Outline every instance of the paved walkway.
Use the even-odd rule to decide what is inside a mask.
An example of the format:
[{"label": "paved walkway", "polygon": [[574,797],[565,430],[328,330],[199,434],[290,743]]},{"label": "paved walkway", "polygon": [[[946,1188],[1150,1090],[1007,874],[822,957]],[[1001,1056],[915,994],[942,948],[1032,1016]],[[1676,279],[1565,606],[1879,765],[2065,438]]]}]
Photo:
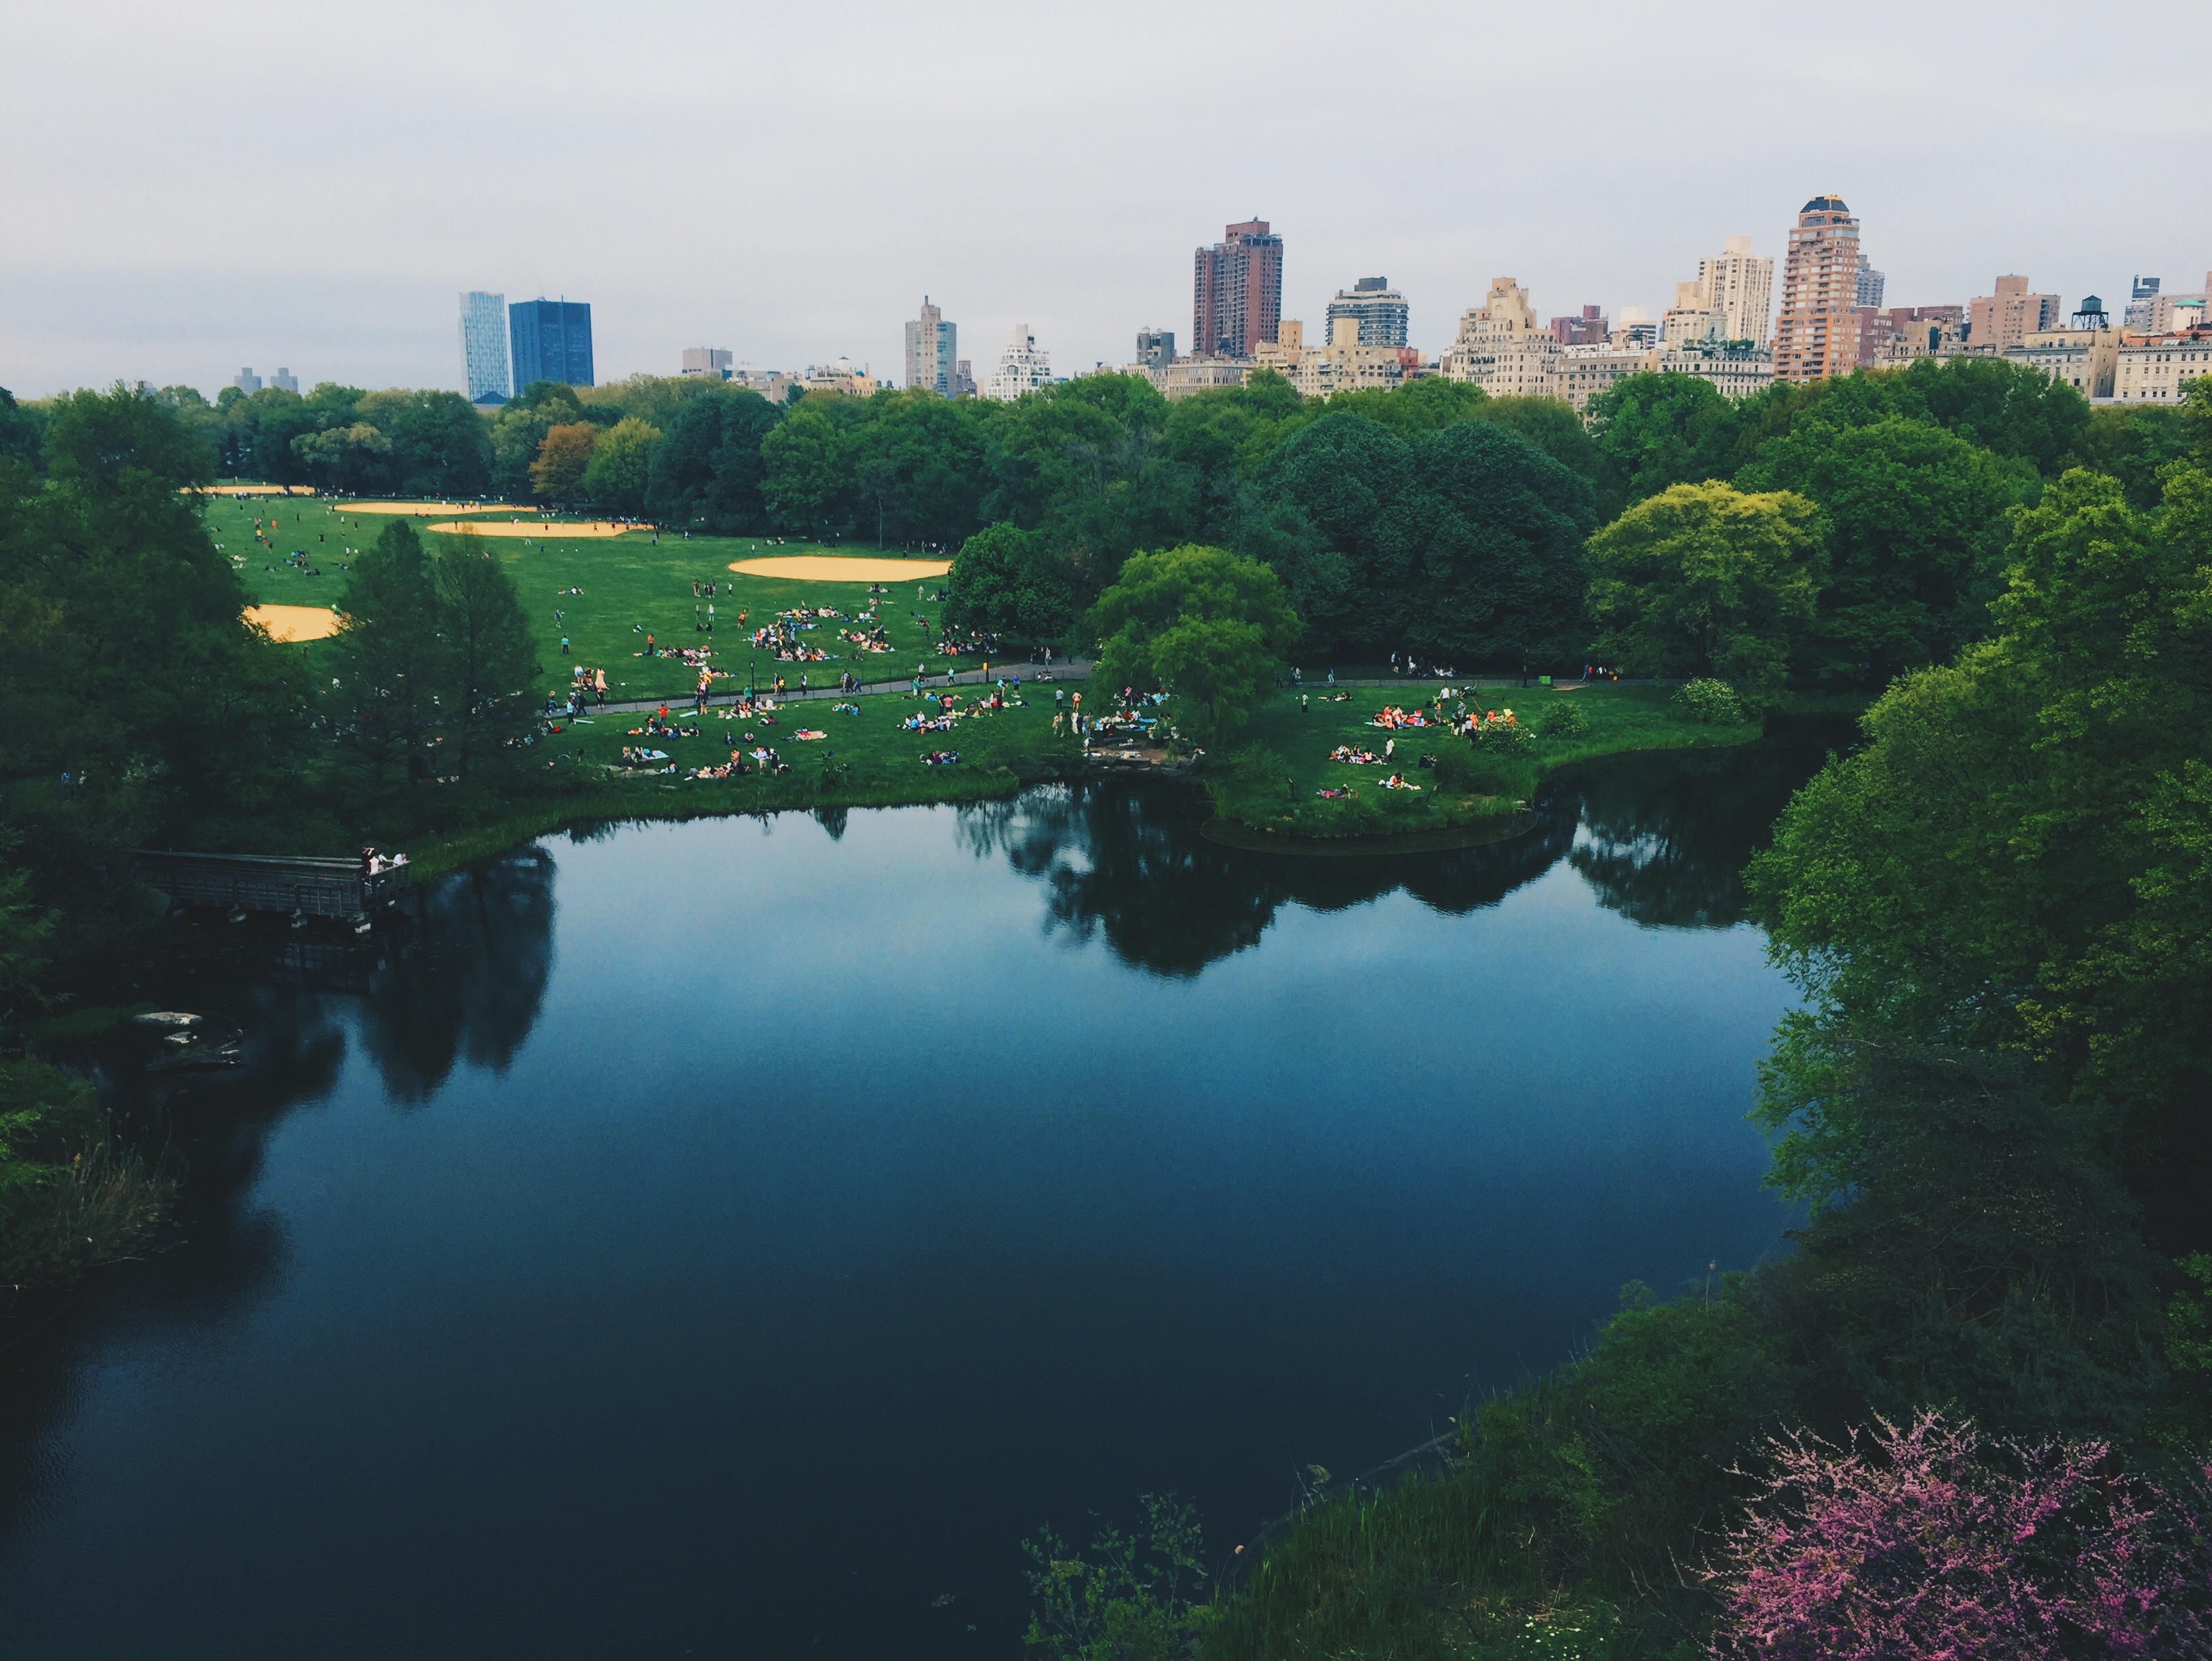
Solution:
[{"label": "paved walkway", "polygon": [[[1028,663],[995,665],[988,679],[981,669],[957,672],[951,675],[933,674],[923,678],[924,691],[955,684],[985,684],[1017,676],[1034,688],[1042,675],[1049,674],[1054,684],[1088,679],[1091,665],[1081,660],[1067,660],[1044,666]],[[834,684],[812,687],[803,692],[794,686],[778,695],[759,688],[763,696],[773,697],[778,703],[814,701],[842,701],[849,697],[901,693],[911,689],[913,677],[860,685],[854,692],[842,691]],[[665,703],[672,715],[696,708],[696,697],[680,694],[663,698],[586,703],[585,715],[651,712]],[[709,708],[735,705],[742,695],[716,693],[709,696]]]}]

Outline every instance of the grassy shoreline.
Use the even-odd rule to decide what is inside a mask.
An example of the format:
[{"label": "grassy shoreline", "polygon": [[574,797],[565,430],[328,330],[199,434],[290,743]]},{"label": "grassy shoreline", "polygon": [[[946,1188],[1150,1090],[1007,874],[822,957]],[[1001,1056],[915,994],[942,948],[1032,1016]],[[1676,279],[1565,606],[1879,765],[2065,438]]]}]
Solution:
[{"label": "grassy shoreline", "polygon": [[[1083,754],[1077,742],[1049,731],[1050,706],[1042,698],[966,723],[951,736],[922,735],[862,715],[831,729],[836,767],[811,768],[811,753],[782,744],[793,772],[721,782],[653,774],[619,777],[605,766],[634,736],[620,718],[600,718],[589,736],[573,727],[545,745],[598,776],[555,795],[512,805],[475,823],[417,837],[408,845],[414,877],[423,880],[574,825],[608,822],[685,819],[860,807],[888,807],[1006,798],[1030,784],[1083,776]],[[1714,727],[1683,721],[1668,713],[1665,688],[1597,686],[1567,693],[1488,692],[1535,705],[1537,697],[1574,697],[1589,715],[1590,731],[1577,738],[1540,740],[1524,761],[1525,788],[1516,794],[1452,793],[1434,788],[1436,771],[1418,770],[1418,751],[1454,740],[1440,729],[1411,729],[1402,770],[1431,788],[1389,795],[1398,800],[1368,814],[1285,815],[1278,781],[1254,782],[1233,756],[1190,776],[1222,818],[1256,832],[1326,840],[1431,835],[1507,823],[1543,777],[1572,765],[1638,751],[1730,747],[1757,741],[1765,729],[1759,721]],[[1272,739],[1294,752],[1285,773],[1309,791],[1340,776],[1374,779],[1383,770],[1328,762],[1329,747],[1388,736],[1367,724],[1395,689],[1359,689],[1346,703],[1300,709],[1297,694],[1280,694],[1253,721],[1250,741],[1273,751]],[[701,738],[666,741],[675,762],[714,761],[733,737],[769,738],[763,730],[727,725],[711,714],[702,721],[681,714],[676,719],[702,728]],[[1778,714],[1845,713],[1861,708],[1863,698],[1816,695],[1791,698]],[[905,751],[940,745],[962,750],[963,765],[925,768]],[[898,693],[856,700],[870,716],[921,703]],[[822,706],[785,705],[781,715],[830,722]]]},{"label": "grassy shoreline", "polygon": [[[1585,730],[1571,736],[1536,737],[1517,755],[1469,757],[1470,746],[1442,725],[1385,729],[1373,724],[1382,709],[1419,709],[1438,689],[1414,683],[1403,688],[1355,688],[1279,695],[1261,709],[1235,749],[1205,774],[1203,782],[1219,816],[1250,830],[1303,839],[1393,837],[1474,829],[1505,821],[1522,812],[1545,776],[1570,765],[1636,751],[1731,747],[1757,741],[1765,729],[1760,720],[1716,725],[1687,721],[1674,710],[1669,687],[1571,684],[1553,688],[1469,688],[1468,710],[1505,712],[1533,732],[1551,707],[1568,704],[1583,714]],[[1807,695],[1786,699],[1778,714],[1821,713],[1863,708],[1864,698]],[[1329,759],[1340,746],[1385,758],[1364,765]],[[1395,772],[1415,788],[1384,790],[1382,780]],[[1353,793],[1340,798],[1322,798],[1324,789]]]}]

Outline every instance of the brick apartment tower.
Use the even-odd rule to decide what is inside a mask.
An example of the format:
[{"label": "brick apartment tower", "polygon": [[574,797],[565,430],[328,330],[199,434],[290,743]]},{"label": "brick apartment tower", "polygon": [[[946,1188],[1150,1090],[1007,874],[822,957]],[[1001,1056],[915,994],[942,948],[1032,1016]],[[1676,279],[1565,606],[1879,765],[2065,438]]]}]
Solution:
[{"label": "brick apartment tower", "polygon": [[1224,240],[1212,248],[1200,247],[1195,253],[1193,354],[1197,356],[1252,357],[1259,343],[1277,341],[1280,319],[1283,241],[1271,233],[1268,222],[1257,220],[1226,226]]},{"label": "brick apartment tower", "polygon": [[1789,236],[1781,305],[1772,340],[1776,379],[1787,381],[1808,381],[1850,373],[1856,365],[1859,318],[1856,311],[1860,226],[1840,198],[1829,193],[1807,202]]}]

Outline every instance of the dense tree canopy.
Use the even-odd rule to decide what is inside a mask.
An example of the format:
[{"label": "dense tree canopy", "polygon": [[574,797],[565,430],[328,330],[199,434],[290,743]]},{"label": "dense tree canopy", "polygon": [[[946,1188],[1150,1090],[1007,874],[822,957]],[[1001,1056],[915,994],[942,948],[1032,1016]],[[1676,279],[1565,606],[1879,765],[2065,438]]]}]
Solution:
[{"label": "dense tree canopy", "polygon": [[1255,482],[1261,512],[1242,545],[1276,565],[1307,624],[1312,649],[1382,654],[1402,645],[1433,661],[1477,664],[1563,663],[1583,645],[1583,596],[1588,578],[1581,546],[1594,519],[1587,482],[1501,426],[1480,420],[1458,423],[1410,441],[1363,417],[1331,412],[1304,429],[1271,455]]},{"label": "dense tree canopy", "polygon": [[2116,479],[2069,472],[2017,521],[2009,584],[1993,606],[1998,632],[1950,664],[1903,676],[1868,714],[1866,748],[1825,771],[1786,812],[1753,877],[1774,935],[1823,1013],[1797,1035],[1801,1049],[1822,1031],[1894,1031],[1915,1040],[2021,1052],[2043,1063],[2083,1116],[2083,1134],[2113,1141],[2137,1188],[2154,1197],[2207,1182],[2212,1014],[2212,753],[2206,738],[2212,663],[2212,476],[2196,469],[2172,478],[2160,513],[2133,510]]},{"label": "dense tree canopy", "polygon": [[1133,555],[1094,606],[1088,624],[1098,642],[1094,675],[1100,684],[1170,693],[1178,725],[1188,733],[1211,742],[1242,725],[1269,691],[1299,625],[1274,572],[1261,563],[1218,548],[1187,545],[1164,551]]},{"label": "dense tree canopy", "polygon": [[1754,693],[1779,690],[1795,641],[1812,622],[1826,568],[1816,508],[1811,502],[1787,492],[1753,496],[1717,482],[1678,485],[1638,504],[1591,538],[1589,550],[1595,573],[1589,593],[1590,611],[1601,631],[1592,649],[1600,660],[1636,673],[1668,678],[1716,677]]}]

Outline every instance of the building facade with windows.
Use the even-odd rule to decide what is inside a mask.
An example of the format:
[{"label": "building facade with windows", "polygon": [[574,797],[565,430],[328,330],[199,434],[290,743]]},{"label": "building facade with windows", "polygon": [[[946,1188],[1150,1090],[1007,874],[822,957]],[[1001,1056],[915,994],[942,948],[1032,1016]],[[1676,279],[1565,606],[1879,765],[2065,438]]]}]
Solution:
[{"label": "building facade with windows", "polygon": [[1727,237],[1722,254],[1700,260],[1698,285],[1710,304],[1723,313],[1725,338],[1730,341],[1767,342],[1772,295],[1773,259],[1752,254],[1749,236]]},{"label": "building facade with windows", "polygon": [[1398,345],[1362,343],[1360,319],[1339,317],[1331,323],[1328,344],[1310,348],[1304,344],[1302,321],[1284,319],[1279,324],[1277,341],[1261,344],[1252,366],[1255,370],[1271,369],[1284,375],[1303,397],[1328,398],[1338,392],[1359,388],[1389,389],[1406,379],[1409,359],[1418,362],[1418,353]]},{"label": "building facade with windows", "polygon": [[1706,380],[1728,399],[1736,400],[1764,390],[1776,379],[1773,356],[1751,340],[1728,340],[1662,345],[1654,356],[1652,367],[1661,373],[1688,374]]},{"label": "building facade with windows", "polygon": [[590,307],[587,303],[540,298],[508,307],[513,378],[517,394],[539,380],[586,387],[594,386]]},{"label": "building facade with windows", "polygon": [[944,319],[941,310],[925,295],[918,318],[905,324],[906,385],[908,389],[923,388],[946,399],[955,396],[955,382],[957,375],[957,325]]},{"label": "building facade with windows", "polygon": [[2058,295],[2028,293],[2028,279],[2023,275],[2006,275],[1995,279],[1995,295],[1972,299],[1968,307],[1967,344],[1978,352],[1998,354],[2021,344],[2028,336],[2057,327],[2063,315]]},{"label": "building facade with windows", "polygon": [[1049,384],[1050,377],[1048,357],[1025,322],[1016,325],[998,364],[983,392],[985,396],[1000,401],[1013,401],[1026,392]]},{"label": "building facade with windows", "polygon": [[1610,326],[1600,306],[1585,304],[1579,314],[1554,317],[1549,322],[1550,330],[1563,346],[1604,343],[1608,338]]},{"label": "building facade with windows", "polygon": [[1331,344],[1338,338],[1335,326],[1340,319],[1349,319],[1357,322],[1357,344],[1370,347],[1405,348],[1409,338],[1409,307],[1401,295],[1389,286],[1385,277],[1358,278],[1351,290],[1340,290],[1327,307],[1325,326]]},{"label": "building facade with windows", "polygon": [[732,376],[733,353],[728,350],[702,347],[682,349],[680,374],[684,377],[728,380]]},{"label": "building facade with windows", "polygon": [[1256,365],[1253,360],[1218,357],[1206,358],[1182,358],[1170,362],[1154,380],[1165,399],[1175,402],[1203,391],[1241,387],[1247,383]]},{"label": "building facade with windows", "polygon": [[1136,362],[1148,374],[1164,370],[1176,358],[1174,332],[1146,327],[1139,331],[1136,338]]},{"label": "building facade with windows", "polygon": [[1280,316],[1284,241],[1272,233],[1268,222],[1255,220],[1226,226],[1222,243],[1196,250],[1194,262],[1193,356],[1251,358],[1261,343],[1275,340]]},{"label": "building facade with windows", "polygon": [[2025,363],[2076,389],[2087,399],[2109,399],[2114,397],[2121,332],[2111,326],[2101,300],[2094,295],[2084,299],[2069,326],[2037,332],[2002,354],[2009,361]]},{"label": "building facade with windows", "polygon": [[2172,333],[2141,338],[2125,337],[2118,346],[2113,399],[2119,403],[2154,402],[2172,404],[2182,399],[2190,383],[2212,372],[2212,326],[2201,325]]},{"label": "building facade with windows", "polygon": [[469,290],[459,295],[459,336],[465,394],[473,405],[487,405],[505,402],[514,390],[510,376],[508,314],[503,295]]},{"label": "building facade with windows", "polygon": [[1653,347],[1608,341],[1578,344],[1560,348],[1557,367],[1557,396],[1564,398],[1579,415],[1584,412],[1590,400],[1629,376],[1656,368],[1658,354]]},{"label": "building facade with windows", "polygon": [[1802,382],[1850,373],[1857,364],[1856,290],[1860,224],[1839,197],[1826,193],[1808,201],[1789,234],[1781,304],[1775,326],[1772,350],[1778,380]]},{"label": "building facade with windows", "polygon": [[1464,313],[1452,348],[1443,355],[1442,370],[1448,378],[1476,383],[1493,396],[1516,395],[1564,397],[1565,385],[1560,367],[1564,347],[1549,328],[1540,326],[1529,305],[1528,293],[1510,277],[1494,278],[1483,305]]},{"label": "building facade with windows", "polygon": [[1855,281],[1855,308],[1880,308],[1882,304],[1886,283],[1885,273],[1871,267],[1869,259],[1863,252],[1858,257]]}]

